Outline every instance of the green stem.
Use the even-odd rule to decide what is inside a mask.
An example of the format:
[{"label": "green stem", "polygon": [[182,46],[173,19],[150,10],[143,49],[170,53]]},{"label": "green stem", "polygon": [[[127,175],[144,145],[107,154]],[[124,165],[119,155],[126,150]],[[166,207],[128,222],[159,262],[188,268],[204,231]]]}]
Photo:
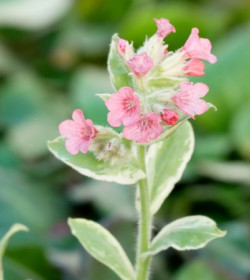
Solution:
[{"label": "green stem", "polygon": [[[144,280],[148,279],[148,275],[150,262],[150,257],[142,258],[142,254],[148,250],[151,236],[151,228],[152,218],[150,214],[149,199],[149,193],[147,179],[143,179],[138,182],[139,192],[139,201],[140,205],[138,210],[139,214],[139,221],[138,238],[137,253],[136,276],[136,280]],[[146,172],[145,161],[145,146],[138,146],[138,160],[139,158],[141,168]]]},{"label": "green stem", "polygon": [[3,269],[2,263],[0,261],[0,280],[4,280]]}]

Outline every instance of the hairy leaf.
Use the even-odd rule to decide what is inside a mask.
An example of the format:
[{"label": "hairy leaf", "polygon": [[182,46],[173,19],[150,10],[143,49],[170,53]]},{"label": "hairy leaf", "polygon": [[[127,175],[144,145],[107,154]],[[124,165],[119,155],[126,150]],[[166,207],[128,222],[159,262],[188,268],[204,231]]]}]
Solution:
[{"label": "hairy leaf", "polygon": [[148,175],[149,193],[150,197],[151,209],[152,214],[155,214],[159,209],[164,201],[173,189],[175,184],[179,181],[186,166],[191,157],[193,151],[194,145],[194,137],[192,128],[189,122],[185,122],[179,127],[167,138],[165,140],[152,145],[149,149],[146,160],[147,166],[146,166]]},{"label": "hairy leaf", "polygon": [[7,246],[10,238],[16,233],[20,231],[28,231],[28,228],[25,226],[21,224],[14,224],[10,229],[4,236],[1,240],[0,243],[0,280],[3,280],[3,274],[2,259]]},{"label": "hairy leaf", "polygon": [[172,247],[177,250],[190,250],[202,248],[206,246],[208,242],[216,238],[222,237],[227,233],[218,229],[215,222],[209,218],[204,216],[189,216],[177,220],[164,227],[156,236],[153,240],[150,247],[149,251],[144,255],[154,255],[161,251]]},{"label": "hairy leaf", "polygon": [[129,72],[124,64],[124,63],[118,54],[116,50],[117,42],[119,38],[117,34],[114,34],[111,41],[110,50],[108,58],[108,69],[110,76],[111,82],[116,91],[117,90],[118,90],[122,87],[127,86],[132,87],[132,82],[131,77],[129,74]]},{"label": "hairy leaf", "polygon": [[131,280],[135,279],[135,273],[131,264],[127,256],[118,241],[104,228],[100,225],[92,221],[84,219],[69,219],[69,224],[71,228],[72,234],[77,237],[77,238],[87,251],[91,255],[99,261],[107,266],[115,272],[121,279],[126,280]]},{"label": "hairy leaf", "polygon": [[48,143],[48,146],[51,152],[59,159],[80,173],[91,178],[104,181],[110,181],[118,183],[127,185],[136,183],[139,180],[145,177],[144,172],[131,162],[128,164],[117,164],[113,166],[106,162],[99,161],[95,158],[93,154],[89,153],[85,154],[80,153],[76,155],[71,155],[65,148],[65,140],[60,137]]}]

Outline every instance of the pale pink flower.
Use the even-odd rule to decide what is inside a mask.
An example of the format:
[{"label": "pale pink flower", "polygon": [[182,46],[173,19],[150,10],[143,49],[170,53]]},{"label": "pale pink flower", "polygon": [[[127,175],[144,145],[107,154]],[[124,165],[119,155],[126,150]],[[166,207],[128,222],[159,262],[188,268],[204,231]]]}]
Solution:
[{"label": "pale pink flower", "polygon": [[217,59],[215,55],[211,54],[211,50],[212,46],[210,41],[208,39],[202,38],[199,37],[199,32],[198,28],[193,28],[191,33],[188,39],[183,47],[183,51],[185,52],[185,56],[191,58],[198,58],[206,60],[213,64],[217,61]]},{"label": "pale pink flower", "polygon": [[162,18],[160,19],[154,19],[155,23],[156,21],[157,29],[157,33],[156,33],[159,37],[163,39],[172,32],[175,33],[176,31],[175,27],[171,24],[170,23],[168,19]]},{"label": "pale pink flower", "polygon": [[208,105],[204,100],[200,99],[206,95],[209,89],[208,86],[202,83],[198,83],[194,84],[190,82],[185,82],[181,84],[181,88],[179,92],[173,97],[172,98],[173,102],[185,113],[194,119],[195,114],[199,115],[202,114],[208,110]]},{"label": "pale pink flower", "polygon": [[105,104],[110,112],[108,114],[108,121],[111,126],[116,127],[117,127],[123,124],[124,125],[129,125],[137,121],[139,117],[140,111],[140,103],[139,98],[134,92],[132,88],[128,87],[122,87],[116,94],[112,94],[110,98],[105,101]]},{"label": "pale pink flower", "polygon": [[203,62],[196,58],[192,58],[194,59],[191,59],[186,63],[184,68],[183,70],[185,71],[185,75],[192,76],[202,76],[206,73],[204,73],[205,64]]},{"label": "pale pink flower", "polygon": [[137,122],[129,126],[125,126],[123,133],[124,137],[129,140],[134,140],[139,143],[145,143],[157,138],[162,132],[161,117],[157,114],[152,112],[145,115],[142,115]]},{"label": "pale pink flower", "polygon": [[178,115],[177,113],[173,111],[168,109],[164,109],[162,114],[161,115],[163,121],[168,125],[175,125],[177,123],[178,119]]},{"label": "pale pink flower", "polygon": [[140,77],[148,73],[149,71],[153,66],[153,62],[151,58],[145,52],[143,53],[135,56],[128,61],[128,64],[129,66],[136,76]]},{"label": "pale pink flower", "polygon": [[89,147],[92,140],[96,135],[97,131],[93,125],[93,122],[90,120],[85,120],[82,110],[78,109],[77,109],[73,111],[72,118],[74,120],[66,120],[62,122],[59,126],[59,130],[61,135],[67,139],[65,146],[68,152],[73,155],[77,154],[80,150],[84,154],[88,152]]},{"label": "pale pink flower", "polygon": [[117,42],[117,50],[118,54],[125,54],[126,50],[127,49],[129,45],[128,41],[127,41],[123,39],[119,39]]}]

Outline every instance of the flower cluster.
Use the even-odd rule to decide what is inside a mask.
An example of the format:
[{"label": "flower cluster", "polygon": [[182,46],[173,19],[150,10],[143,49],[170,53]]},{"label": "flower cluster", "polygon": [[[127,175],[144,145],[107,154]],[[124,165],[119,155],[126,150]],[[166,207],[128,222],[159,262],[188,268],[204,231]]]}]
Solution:
[{"label": "flower cluster", "polygon": [[200,59],[206,60],[211,63],[215,63],[217,59],[211,52],[211,44],[209,40],[199,37],[199,29],[193,28],[191,34],[183,47],[175,52],[168,52],[168,46],[164,44],[164,38],[172,32],[176,32],[175,27],[165,18],[155,19],[157,27],[157,31],[135,54],[132,44],[123,39],[117,40],[117,52],[125,66],[132,75],[133,79],[134,88],[124,87],[120,88],[117,93],[111,95],[111,97],[104,102],[109,110],[108,121],[111,126],[117,126],[124,125],[123,136],[129,140],[134,140],[139,143],[145,143],[157,138],[162,132],[165,126],[173,126],[180,120],[188,116],[192,118],[203,113],[208,110],[209,106],[201,97],[204,97],[208,91],[208,87],[202,83],[198,83],[194,84],[188,81],[187,76],[203,76],[205,64]]},{"label": "flower cluster", "polygon": [[[133,140],[139,143],[146,143],[158,138],[164,131],[175,125],[179,122],[190,117],[194,119],[196,115],[202,114],[208,110],[209,104],[202,99],[208,92],[208,86],[202,83],[192,83],[188,81],[188,76],[200,76],[204,75],[205,63],[200,60],[205,60],[211,63],[215,63],[217,59],[215,55],[211,54],[211,44],[209,40],[204,38],[199,38],[199,29],[193,28],[189,37],[183,47],[174,52],[168,50],[168,45],[165,44],[164,39],[171,33],[176,33],[175,27],[166,19],[162,18],[160,19],[155,19],[157,30],[153,36],[145,41],[144,45],[135,52],[132,44],[125,40],[118,38],[115,43],[115,50],[120,63],[130,79],[131,83],[117,89],[117,92],[105,98],[105,104],[109,111],[107,119],[109,124],[114,127],[124,126],[123,133],[123,137],[129,140]],[[93,147],[114,146],[116,150],[119,145],[116,139],[102,145],[99,140],[95,140],[98,133],[91,120],[85,120],[81,110],[76,110],[73,114],[73,121],[67,120],[60,124],[60,132],[62,136],[68,138],[66,142],[66,148],[71,154],[75,154],[80,151],[85,154],[90,147],[90,143],[93,142]]]}]

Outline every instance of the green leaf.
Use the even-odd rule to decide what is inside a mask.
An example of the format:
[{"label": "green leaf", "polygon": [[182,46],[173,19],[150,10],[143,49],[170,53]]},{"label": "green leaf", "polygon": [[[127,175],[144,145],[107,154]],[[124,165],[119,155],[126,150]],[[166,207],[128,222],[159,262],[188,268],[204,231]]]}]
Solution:
[{"label": "green leaf", "polygon": [[65,149],[65,140],[60,137],[50,142],[49,141],[48,146],[51,152],[59,159],[80,173],[84,175],[98,180],[114,182],[127,185],[136,183],[139,179],[145,178],[145,173],[135,165],[131,162],[128,164],[124,164],[111,166],[109,163],[97,160],[92,153],[72,155]]},{"label": "green leaf", "polygon": [[[126,248],[126,253],[130,260],[134,258],[134,247],[130,245],[134,243],[134,223],[131,223],[131,221],[127,221],[123,219],[111,219],[105,217],[105,225],[107,225],[108,229],[116,238],[122,246],[124,248]],[[111,270],[107,267],[93,258],[89,257],[90,260],[87,260],[88,264],[87,271],[86,275],[83,275],[83,279],[100,280],[100,274],[104,280],[108,279],[109,280],[119,280],[120,278]]]},{"label": "green leaf", "polygon": [[163,250],[165,250],[171,247],[177,250],[190,250],[202,248],[206,246],[208,242],[216,238],[222,237],[227,233],[218,229],[215,222],[209,218],[204,216],[189,216],[177,220],[164,227],[156,236],[153,240],[150,246],[149,251],[144,255],[154,255]]},{"label": "green leaf", "polygon": [[95,95],[99,97],[104,101],[108,99],[111,97],[111,94],[105,93],[107,94],[97,94]]},{"label": "green leaf", "polygon": [[174,280],[191,280],[195,279],[210,280],[227,280],[222,275],[218,275],[218,272],[215,272],[215,269],[213,265],[208,262],[204,262],[203,260],[194,260],[196,261],[189,262],[180,269],[177,273],[174,278]]},{"label": "green leaf", "polygon": [[0,243],[0,280],[3,280],[3,274],[2,259],[7,246],[10,238],[16,233],[20,231],[28,231],[28,228],[25,226],[21,224],[14,224],[10,229],[4,236],[1,240]]},{"label": "green leaf", "polygon": [[160,77],[156,77],[158,78],[153,78],[149,80],[148,84],[151,90],[162,90],[162,89],[174,87],[179,85],[187,79],[183,78],[176,78]]},{"label": "green leaf", "polygon": [[69,224],[73,235],[77,237],[77,238],[87,251],[91,255],[99,261],[107,266],[115,272],[121,279],[126,280],[130,280],[135,279],[135,273],[131,264],[127,256],[118,242],[107,230],[98,224],[94,222],[83,219],[69,219]]},{"label": "green leaf", "polygon": [[122,87],[126,86],[133,87],[131,76],[130,77],[129,72],[123,62],[119,55],[117,53],[116,48],[117,42],[119,38],[117,34],[114,34],[111,41],[110,50],[108,58],[108,69],[110,76],[111,82],[115,90],[119,90]]},{"label": "green leaf", "polygon": [[167,138],[163,141],[157,143],[150,146],[146,159],[147,165],[146,165],[148,177],[149,191],[151,207],[151,213],[154,214],[158,211],[164,201],[173,189],[175,184],[179,181],[186,166],[191,157],[193,151],[194,145],[194,137],[192,128],[189,122],[185,122],[179,127]]}]

